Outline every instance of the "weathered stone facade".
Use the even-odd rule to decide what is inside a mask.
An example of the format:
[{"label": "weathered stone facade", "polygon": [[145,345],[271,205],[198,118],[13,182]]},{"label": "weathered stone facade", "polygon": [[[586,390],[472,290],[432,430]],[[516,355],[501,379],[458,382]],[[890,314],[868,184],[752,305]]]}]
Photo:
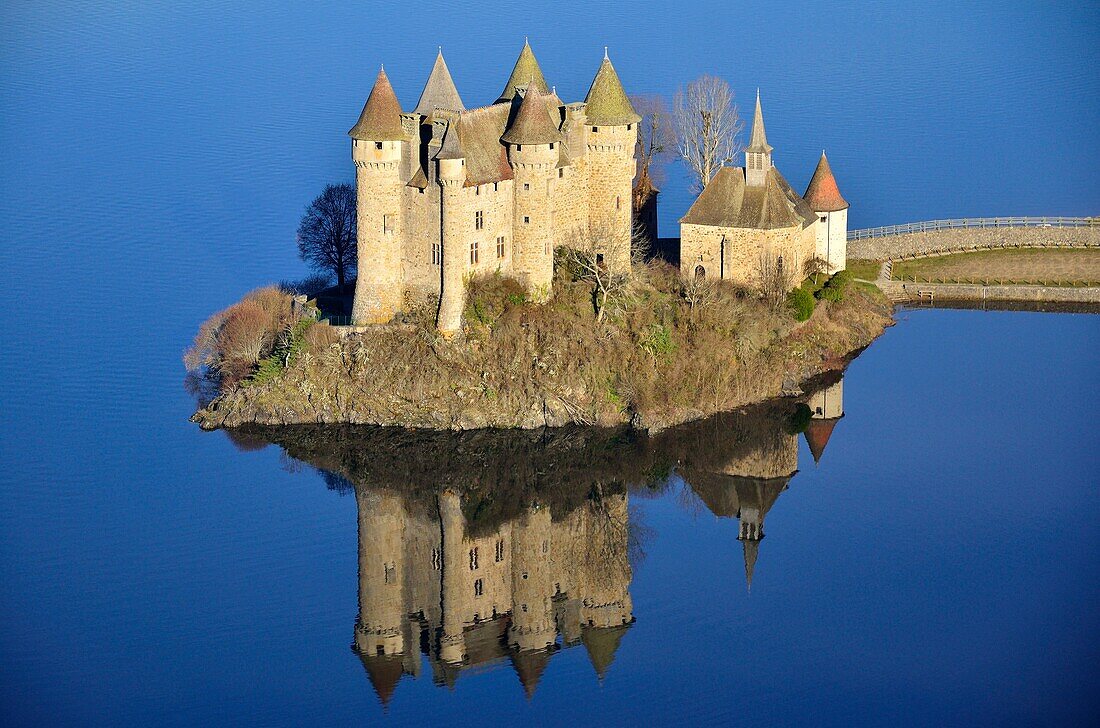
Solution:
[{"label": "weathered stone facade", "polygon": [[748,287],[760,287],[762,272],[774,266],[784,276],[788,287],[796,287],[805,276],[805,263],[816,257],[823,261],[831,274],[846,267],[847,202],[841,197],[824,152],[804,196],[798,196],[772,163],[772,148],[767,142],[758,94],[750,144],[745,150],[746,164],[745,168],[723,168],[710,180],[700,196],[681,220],[680,270],[685,278],[707,278],[725,280]]},{"label": "weathered stone facade", "polygon": [[403,113],[385,74],[380,73],[358,123],[350,132],[357,169],[359,273],[352,316],[356,324],[389,322],[409,300],[438,300],[437,324],[444,333],[459,330],[465,303],[465,282],[474,274],[501,271],[521,280],[535,299],[545,299],[551,291],[554,248],[577,240],[625,251],[608,265],[628,267],[631,227],[631,184],[635,172],[634,153],[638,120],[606,55],[584,102],[565,104],[547,86],[529,45],[525,45],[501,98],[489,106],[466,111],[440,54],[414,113]]}]

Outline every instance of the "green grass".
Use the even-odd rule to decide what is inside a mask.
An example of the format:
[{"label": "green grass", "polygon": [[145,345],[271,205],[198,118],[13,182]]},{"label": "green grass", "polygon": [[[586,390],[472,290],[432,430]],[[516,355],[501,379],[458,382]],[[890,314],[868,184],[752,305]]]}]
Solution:
[{"label": "green grass", "polygon": [[883,262],[879,260],[857,259],[849,259],[846,263],[846,268],[851,274],[853,278],[869,281],[873,281],[877,279]]},{"label": "green grass", "polygon": [[896,262],[893,267],[893,277],[898,280],[911,280],[936,283],[963,283],[985,285],[1019,285],[1024,284],[1054,286],[1079,287],[1100,285],[1100,251],[1093,249],[1010,249],[966,252]]}]

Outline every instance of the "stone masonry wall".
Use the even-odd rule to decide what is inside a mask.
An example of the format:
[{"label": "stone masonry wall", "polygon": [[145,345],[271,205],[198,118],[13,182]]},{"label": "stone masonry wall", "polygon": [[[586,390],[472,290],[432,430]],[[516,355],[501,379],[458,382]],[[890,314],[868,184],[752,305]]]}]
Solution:
[{"label": "stone masonry wall", "polygon": [[849,259],[862,259],[883,260],[925,254],[942,250],[959,251],[975,246],[984,247],[1038,244],[1073,244],[1093,246],[1100,246],[1100,227],[1076,228],[1007,227],[1003,228],[976,228],[945,230],[848,241],[847,254]]},{"label": "stone masonry wall", "polygon": [[[799,227],[765,230],[684,224],[681,228],[681,271],[684,276],[693,276],[698,266],[703,266],[706,278],[723,278],[740,285],[753,287],[759,285],[759,267],[761,252],[769,248],[777,257],[782,255],[792,286],[800,280],[804,261],[813,255],[816,242],[814,226],[803,229]],[[722,261],[722,242],[725,238],[725,262]]]}]

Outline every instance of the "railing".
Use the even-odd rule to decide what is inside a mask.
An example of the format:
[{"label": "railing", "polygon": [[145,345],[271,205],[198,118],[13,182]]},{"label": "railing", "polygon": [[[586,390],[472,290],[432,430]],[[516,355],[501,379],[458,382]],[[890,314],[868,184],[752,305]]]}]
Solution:
[{"label": "railing", "polygon": [[996,217],[992,218],[962,218],[917,222],[848,231],[847,240],[857,240],[920,232],[925,232],[949,229],[1015,227],[1100,227],[1100,217]]}]

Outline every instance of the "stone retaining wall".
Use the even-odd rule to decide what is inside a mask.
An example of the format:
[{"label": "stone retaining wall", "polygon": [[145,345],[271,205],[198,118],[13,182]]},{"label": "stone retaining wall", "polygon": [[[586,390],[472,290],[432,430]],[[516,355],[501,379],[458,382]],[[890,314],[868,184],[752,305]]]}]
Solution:
[{"label": "stone retaining wall", "polygon": [[1100,246],[1100,227],[1054,228],[1021,227],[1017,228],[973,228],[944,230],[848,241],[847,258],[881,260],[923,255],[939,251],[961,251],[976,246],[984,248],[1021,245],[1069,245]]},{"label": "stone retaining wall", "polygon": [[1100,287],[1068,287],[1025,285],[996,285],[917,283],[910,282],[904,283],[893,281],[887,286],[890,290],[886,291],[892,300],[918,302],[920,290],[934,293],[933,302],[945,300],[1057,302],[1100,304]]}]

